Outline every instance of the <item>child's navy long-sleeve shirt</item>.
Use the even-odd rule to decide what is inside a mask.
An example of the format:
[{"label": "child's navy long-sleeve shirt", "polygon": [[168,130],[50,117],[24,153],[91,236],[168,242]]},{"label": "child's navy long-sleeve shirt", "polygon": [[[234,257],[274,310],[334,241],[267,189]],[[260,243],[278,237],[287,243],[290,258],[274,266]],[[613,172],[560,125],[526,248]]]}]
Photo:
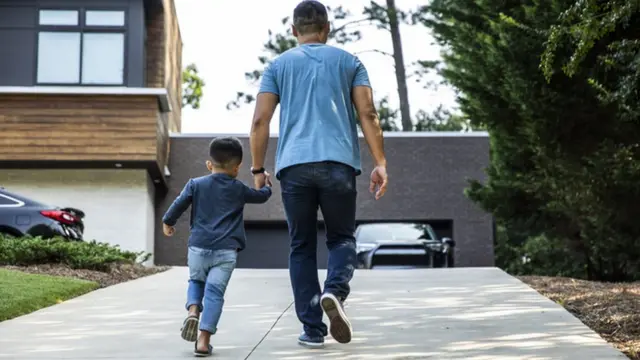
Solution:
[{"label": "child's navy long-sleeve shirt", "polygon": [[189,180],[180,194],[169,208],[163,218],[163,223],[171,226],[175,225],[178,219],[187,209],[191,204],[190,237],[187,245],[200,248],[213,250],[244,249],[246,244],[245,233],[243,221],[243,210],[246,203],[265,203],[270,197],[272,192],[270,187],[264,187],[258,191],[247,186],[240,181],[226,174],[216,173]]}]

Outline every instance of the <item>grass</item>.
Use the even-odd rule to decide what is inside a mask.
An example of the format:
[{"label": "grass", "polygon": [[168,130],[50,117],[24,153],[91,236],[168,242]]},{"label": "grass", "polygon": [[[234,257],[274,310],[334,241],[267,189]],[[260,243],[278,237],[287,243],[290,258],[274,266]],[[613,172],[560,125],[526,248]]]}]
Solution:
[{"label": "grass", "polygon": [[50,306],[97,289],[99,285],[94,282],[69,278],[53,276],[29,274],[18,271],[0,269],[0,312],[0,322],[32,312],[42,308]]},{"label": "grass", "polygon": [[633,360],[640,360],[640,282],[630,283],[607,283],[558,277],[528,276],[521,276],[520,279],[539,292],[565,308],[589,327]]}]

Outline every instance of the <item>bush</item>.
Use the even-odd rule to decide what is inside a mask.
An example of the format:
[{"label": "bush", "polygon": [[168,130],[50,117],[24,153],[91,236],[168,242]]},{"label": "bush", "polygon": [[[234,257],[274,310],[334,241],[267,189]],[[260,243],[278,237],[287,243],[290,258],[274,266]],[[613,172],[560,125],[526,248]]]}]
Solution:
[{"label": "bush", "polygon": [[141,263],[149,259],[150,255],[144,252],[138,253],[122,250],[118,246],[94,241],[89,242],[75,241],[70,241],[60,237],[49,239],[44,239],[37,237],[30,237],[16,238],[0,235],[0,265],[26,266],[48,264],[63,264],[75,269],[82,269],[102,271],[109,271],[112,265]]}]

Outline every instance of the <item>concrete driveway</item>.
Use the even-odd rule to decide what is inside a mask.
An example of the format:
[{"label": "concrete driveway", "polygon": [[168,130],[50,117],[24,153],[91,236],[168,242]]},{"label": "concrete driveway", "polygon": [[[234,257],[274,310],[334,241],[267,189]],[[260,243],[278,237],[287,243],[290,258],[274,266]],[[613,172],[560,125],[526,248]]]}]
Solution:
[{"label": "concrete driveway", "polygon": [[[287,270],[237,270],[229,287],[219,333],[213,337],[216,359],[292,360],[313,359],[393,359],[538,360],[589,359],[606,360],[627,358],[558,305],[543,297],[518,280],[495,268],[460,268],[450,269],[358,271],[352,284],[353,292],[346,305],[355,330],[353,342],[343,346],[330,339],[324,350],[307,350],[295,344],[301,329],[291,306],[292,298]],[[191,359],[193,345],[180,339],[179,330],[184,315],[183,306],[187,275],[186,268],[175,268],[165,273],[103,289],[53,307],[16,319],[0,323],[0,359],[22,360],[27,359]]]}]

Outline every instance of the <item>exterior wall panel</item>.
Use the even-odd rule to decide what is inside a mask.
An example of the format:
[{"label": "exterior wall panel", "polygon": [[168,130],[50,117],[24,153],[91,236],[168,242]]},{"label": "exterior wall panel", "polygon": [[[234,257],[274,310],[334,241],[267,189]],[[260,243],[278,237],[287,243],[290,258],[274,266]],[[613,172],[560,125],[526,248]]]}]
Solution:
[{"label": "exterior wall panel", "polygon": [[0,161],[30,160],[35,161],[68,160],[157,161],[158,124],[158,105],[156,96],[123,96],[101,95],[81,96],[59,95],[6,95],[0,96],[0,126],[2,133],[0,140]]}]

